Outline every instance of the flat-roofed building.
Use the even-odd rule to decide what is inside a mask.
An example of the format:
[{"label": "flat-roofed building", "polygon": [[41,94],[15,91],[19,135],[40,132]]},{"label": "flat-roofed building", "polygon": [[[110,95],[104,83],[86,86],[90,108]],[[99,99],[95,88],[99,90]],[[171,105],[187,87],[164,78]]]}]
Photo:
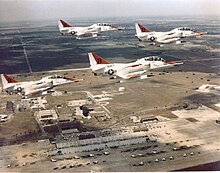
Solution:
[{"label": "flat-roofed building", "polygon": [[53,109],[49,110],[41,110],[35,113],[37,121],[40,123],[52,124],[52,123],[56,122],[58,117],[57,112]]}]

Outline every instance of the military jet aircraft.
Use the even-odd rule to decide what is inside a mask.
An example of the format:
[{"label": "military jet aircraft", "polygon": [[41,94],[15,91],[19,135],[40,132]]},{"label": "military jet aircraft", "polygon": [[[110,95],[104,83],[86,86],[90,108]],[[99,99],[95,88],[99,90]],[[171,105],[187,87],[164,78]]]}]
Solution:
[{"label": "military jet aircraft", "polygon": [[205,34],[204,32],[200,32],[195,30],[191,28],[186,27],[182,27],[176,28],[170,31],[164,32],[159,32],[153,31],[145,27],[138,23],[135,24],[136,32],[136,38],[137,36],[140,41],[155,43],[163,44],[167,44],[171,43],[176,42],[176,44],[179,44],[184,41],[179,40],[182,38],[189,37],[193,37]]},{"label": "military jet aircraft", "polygon": [[63,20],[59,20],[58,22],[59,30],[60,31],[62,35],[72,35],[79,39],[83,37],[95,37],[101,32],[108,31],[121,30],[122,28],[106,23],[100,23],[92,24],[91,26],[81,27],[76,27],[72,26],[64,21]]},{"label": "military jet aircraft", "polygon": [[146,78],[146,75],[143,75],[145,72],[153,69],[160,68],[171,67],[182,64],[184,63],[180,62],[182,63],[172,62],[168,62],[163,59],[163,58],[156,56],[145,57],[137,60],[135,62],[127,63],[111,63],[94,53],[88,53],[90,63],[90,67],[95,75],[103,75],[116,76],[125,79],[137,78],[142,79]]},{"label": "military jet aircraft", "polygon": [[1,74],[1,78],[3,87],[3,90],[10,94],[19,94],[25,96],[27,96],[44,95],[46,91],[47,92],[51,90],[53,88],[59,85],[65,84],[73,82],[77,82],[80,80],[75,78],[70,78],[62,76],[55,75],[51,76],[48,76],[36,81],[20,82],[17,81],[5,74]]}]

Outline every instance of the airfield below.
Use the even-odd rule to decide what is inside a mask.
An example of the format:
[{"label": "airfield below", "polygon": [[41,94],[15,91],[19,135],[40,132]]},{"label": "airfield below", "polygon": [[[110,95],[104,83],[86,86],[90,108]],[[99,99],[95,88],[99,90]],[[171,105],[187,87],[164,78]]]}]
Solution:
[{"label": "airfield below", "polygon": [[[203,84],[211,84],[220,85],[218,73],[183,72],[179,66],[175,68],[158,72],[150,72],[146,73],[153,76],[145,80],[129,81],[111,80],[107,77],[101,76],[94,76],[89,69],[38,73],[34,73],[30,75],[14,75],[15,79],[21,81],[37,80],[44,76],[56,74],[83,79],[82,81],[57,87],[53,93],[42,98],[25,101],[19,96],[1,93],[1,112],[10,115],[8,121],[0,123],[0,137],[1,141],[0,160],[0,172],[54,172],[101,171],[172,171],[207,163],[218,161],[220,154],[219,124],[215,122],[220,116],[220,109],[216,104],[220,102],[219,94],[201,93],[196,90]],[[69,125],[66,129],[59,125],[56,133],[51,132],[39,119],[42,110],[54,110],[58,116],[55,125],[64,122],[79,122],[82,130]],[[12,101],[15,107],[14,111],[6,110],[5,106],[7,101]],[[89,113],[85,115],[79,107],[83,105],[89,109]],[[88,135],[94,136],[88,139]],[[47,100],[40,104],[43,100]]]}]

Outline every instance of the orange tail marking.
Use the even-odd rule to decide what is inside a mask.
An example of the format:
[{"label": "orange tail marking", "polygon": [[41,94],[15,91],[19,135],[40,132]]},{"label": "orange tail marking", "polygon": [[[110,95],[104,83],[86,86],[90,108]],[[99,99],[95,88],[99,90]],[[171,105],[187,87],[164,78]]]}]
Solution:
[{"label": "orange tail marking", "polygon": [[3,74],[5,78],[8,82],[9,83],[17,83],[19,81],[17,81],[5,74]]},{"label": "orange tail marking", "polygon": [[62,22],[63,27],[70,27],[72,26],[60,19],[61,24]]},{"label": "orange tail marking", "polygon": [[94,53],[92,53],[92,54],[94,58],[98,65],[99,64],[111,64],[111,63],[102,58],[96,54]]},{"label": "orange tail marking", "polygon": [[151,30],[139,24],[138,25],[142,32],[153,32]]}]

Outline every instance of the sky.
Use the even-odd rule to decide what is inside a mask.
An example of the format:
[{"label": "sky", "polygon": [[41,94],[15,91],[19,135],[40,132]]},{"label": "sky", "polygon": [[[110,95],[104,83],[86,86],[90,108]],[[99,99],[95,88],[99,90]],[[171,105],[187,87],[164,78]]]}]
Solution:
[{"label": "sky", "polygon": [[220,16],[220,0],[0,0],[0,22],[26,21],[31,20],[42,20],[74,18],[101,17],[114,17],[151,16],[198,16],[203,15],[201,16],[211,15]]}]

